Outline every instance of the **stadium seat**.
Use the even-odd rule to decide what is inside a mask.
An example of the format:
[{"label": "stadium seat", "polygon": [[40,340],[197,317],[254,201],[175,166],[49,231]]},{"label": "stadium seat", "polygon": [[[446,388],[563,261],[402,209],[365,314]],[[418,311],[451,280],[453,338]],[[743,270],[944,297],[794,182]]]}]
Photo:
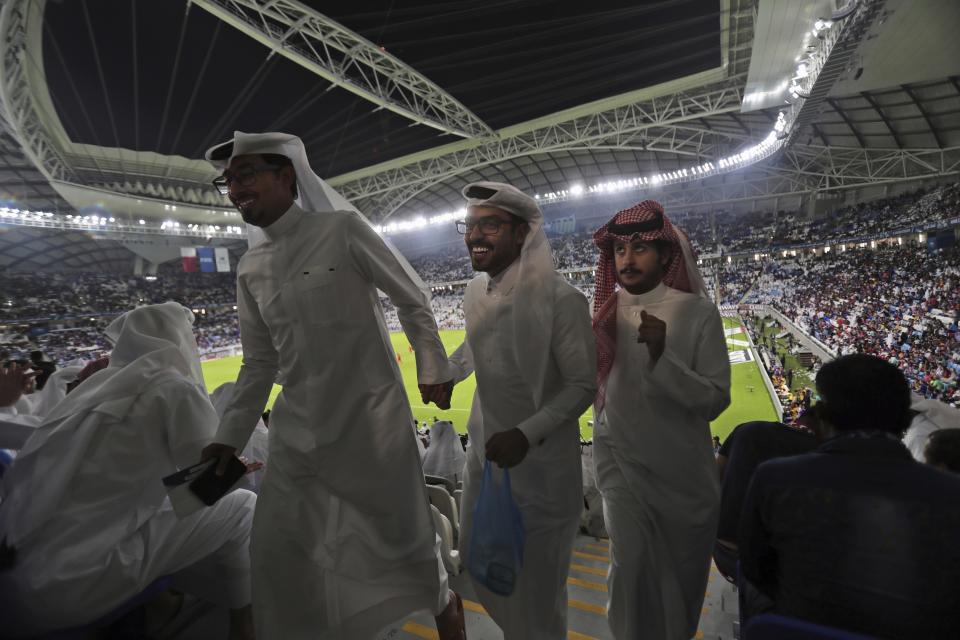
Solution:
[{"label": "stadium seat", "polygon": [[[135,610],[160,596],[170,585],[170,577],[161,577],[154,581],[143,591],[94,622],[78,627],[50,632],[39,637],[34,640],[82,640],[92,637],[99,637],[96,632],[111,626]],[[111,633],[102,637],[124,637]],[[130,630],[130,637],[141,637]]]},{"label": "stadium seat", "polygon": [[13,457],[10,452],[4,449],[0,449],[0,478],[2,478],[6,470],[12,463]]},{"label": "stadium seat", "polygon": [[457,504],[453,497],[442,487],[435,485],[427,485],[428,493],[431,505],[437,509],[449,521],[452,528],[453,544],[451,548],[458,548],[456,544],[459,538],[459,517]]},{"label": "stadium seat", "polygon": [[461,557],[459,551],[454,548],[453,535],[453,530],[450,521],[435,507],[431,505],[431,511],[436,531],[440,537],[441,541],[441,555],[445,568],[449,574],[456,576],[462,571],[462,566]]},{"label": "stadium seat", "polygon": [[877,640],[872,637],[840,629],[829,627],[798,619],[775,614],[761,614],[750,619],[743,632],[742,640]]},{"label": "stadium seat", "polygon": [[443,477],[425,474],[425,480],[427,485],[440,485],[446,488],[447,492],[452,496],[455,489],[457,488],[453,482]]}]

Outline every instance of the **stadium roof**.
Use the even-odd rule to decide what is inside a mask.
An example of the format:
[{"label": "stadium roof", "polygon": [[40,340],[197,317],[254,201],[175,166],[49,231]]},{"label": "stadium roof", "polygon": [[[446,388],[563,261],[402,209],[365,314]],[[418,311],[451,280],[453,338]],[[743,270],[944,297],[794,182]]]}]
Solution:
[{"label": "stadium roof", "polygon": [[443,213],[460,207],[459,187],[475,179],[505,180],[536,195],[638,176],[691,170],[756,145],[770,132],[786,102],[777,80],[793,74],[794,56],[812,20],[848,6],[869,14],[827,61],[836,66],[823,92],[807,101],[783,150],[749,168],[659,189],[664,201],[692,205],[957,173],[960,138],[960,43],[949,29],[960,21],[960,3],[942,0],[914,4],[906,0],[664,0],[645,2],[395,2],[256,0],[193,0],[189,2],[8,0],[0,17],[3,42],[0,92],[6,112],[5,143],[0,139],[0,195],[35,209],[62,210],[105,207],[118,216],[221,223],[227,203],[208,186],[214,170],[199,158],[205,148],[235,130],[284,129],[305,138],[313,166],[363,211],[377,220]]},{"label": "stadium roof", "polygon": [[[302,137],[318,174],[333,176],[461,138],[427,126],[411,126],[410,120],[344,89],[329,90],[332,83],[283,56],[204,9],[207,3],[165,2],[107,2],[88,0],[48,4],[44,18],[44,61],[51,94],[68,134],[76,142],[199,158],[207,147],[229,137],[234,130],[284,130]],[[574,106],[713,68],[720,65],[720,8],[718,0],[673,0],[653,2],[473,2],[312,0],[304,3],[416,70],[476,115],[489,129],[498,129]]]}]

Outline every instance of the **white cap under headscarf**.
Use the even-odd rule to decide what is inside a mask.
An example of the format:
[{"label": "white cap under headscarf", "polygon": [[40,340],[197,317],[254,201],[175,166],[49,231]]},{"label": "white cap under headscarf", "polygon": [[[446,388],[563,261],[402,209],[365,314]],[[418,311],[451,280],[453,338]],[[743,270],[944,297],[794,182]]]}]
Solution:
[{"label": "white cap under headscarf", "polygon": [[99,423],[84,423],[93,411],[120,421],[125,417],[140,394],[154,387],[165,377],[188,378],[205,393],[198,349],[192,331],[193,315],[190,310],[175,302],[138,307],[116,319],[106,328],[106,335],[114,344],[109,366],[95,373],[55,407],[25,444],[14,464],[5,475],[0,493],[0,539],[6,537],[8,544],[16,545],[49,519],[56,510],[93,441],[100,437]]},{"label": "white cap under headscarf", "polygon": [[[297,136],[279,132],[257,133],[247,133],[236,131],[232,139],[214,146],[207,150],[205,158],[218,168],[223,169],[228,166],[233,157],[254,154],[275,154],[284,156],[291,160],[297,180],[298,195],[296,202],[305,212],[317,212],[341,210],[359,211],[347,200],[322,179],[316,175],[310,166],[303,143]],[[247,224],[249,246],[253,247],[263,241],[265,237],[261,228]]]},{"label": "white cap under headscarf", "polygon": [[535,404],[540,405],[542,386],[550,354],[556,289],[553,280],[563,278],[556,272],[550,245],[543,227],[543,215],[535,199],[509,184],[483,181],[466,185],[461,192],[466,199],[468,207],[479,206],[494,207],[516,215],[528,223],[529,229],[520,253],[514,298],[524,303],[514,305],[513,314],[515,344],[514,349],[521,369],[529,380],[536,381],[532,386]]}]

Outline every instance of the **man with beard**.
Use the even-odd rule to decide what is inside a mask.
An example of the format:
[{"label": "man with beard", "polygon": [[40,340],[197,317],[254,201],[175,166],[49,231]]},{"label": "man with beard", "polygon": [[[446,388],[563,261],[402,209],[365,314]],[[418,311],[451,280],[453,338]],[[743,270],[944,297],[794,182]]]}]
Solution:
[{"label": "man with beard", "polygon": [[[505,640],[555,640],[567,637],[566,616],[567,608],[566,581],[576,532],[583,505],[578,420],[595,394],[595,364],[588,307],[584,296],[555,271],[541,212],[535,200],[509,184],[478,181],[462,189],[469,205],[466,219],[458,223],[478,275],[468,284],[464,299],[466,340],[451,359],[459,370],[458,381],[476,371],[477,387],[468,424],[471,446],[467,453],[461,515],[461,550],[469,566],[472,519],[480,488],[484,459],[509,470],[513,494],[523,517],[525,536],[523,564],[511,596],[498,596],[474,580],[479,600],[503,632]],[[494,468],[494,481],[502,482],[502,473]]]},{"label": "man with beard", "polygon": [[600,254],[597,268],[593,323],[598,353],[598,391],[595,407],[594,456],[607,529],[611,539],[608,618],[615,639],[688,640],[696,633],[708,577],[719,512],[720,495],[714,457],[710,444],[709,423],[729,404],[730,370],[721,317],[715,305],[709,301],[686,236],[669,222],[660,204],[649,200],[622,211],[594,234]]},{"label": "man with beard", "polygon": [[243,361],[231,403],[224,410],[214,442],[201,455],[226,460],[245,445],[259,419],[275,379],[284,387],[274,405],[270,423],[269,468],[261,485],[252,536],[253,606],[257,637],[269,639],[368,638],[388,624],[416,610],[432,610],[442,639],[461,639],[465,636],[460,599],[449,589],[430,510],[416,443],[409,427],[412,416],[378,298],[377,288],[389,295],[415,353],[423,398],[447,409],[452,385],[445,353],[430,306],[428,290],[403,257],[377,234],[365,219],[311,170],[301,140],[286,133],[248,134],[237,132],[232,140],[208,150],[207,158],[225,168],[216,182],[260,238],[239,262],[237,287]]}]

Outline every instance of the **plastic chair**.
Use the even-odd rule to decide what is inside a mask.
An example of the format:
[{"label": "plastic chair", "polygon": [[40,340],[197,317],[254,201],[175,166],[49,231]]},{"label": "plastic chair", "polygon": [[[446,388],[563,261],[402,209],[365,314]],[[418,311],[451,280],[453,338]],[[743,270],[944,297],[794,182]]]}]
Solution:
[{"label": "plastic chair", "polygon": [[[456,502],[454,498],[442,487],[434,485],[427,485],[428,494],[431,505],[438,509],[441,514],[448,520],[452,528],[454,543],[459,539],[459,516]],[[456,549],[457,547],[455,543],[452,548]]]},{"label": "plastic chair", "polygon": [[171,581],[169,577],[161,577],[149,585],[146,589],[92,623],[73,628],[53,631],[38,637],[34,640],[82,640],[89,637],[92,632],[110,626],[139,607],[155,599],[168,589]]},{"label": "plastic chair", "polygon": [[751,618],[743,631],[742,640],[877,640],[874,637],[826,626],[803,620],[780,615],[767,613],[758,615]]},{"label": "plastic chair", "polygon": [[438,485],[444,487],[451,496],[456,488],[455,484],[450,480],[443,477],[425,474],[425,481],[428,486]]},{"label": "plastic chair", "polygon": [[431,512],[435,528],[441,540],[441,555],[444,566],[448,573],[455,576],[460,574],[462,570],[462,561],[459,551],[454,548],[453,535],[453,530],[450,523],[444,515],[435,507],[431,505]]}]

